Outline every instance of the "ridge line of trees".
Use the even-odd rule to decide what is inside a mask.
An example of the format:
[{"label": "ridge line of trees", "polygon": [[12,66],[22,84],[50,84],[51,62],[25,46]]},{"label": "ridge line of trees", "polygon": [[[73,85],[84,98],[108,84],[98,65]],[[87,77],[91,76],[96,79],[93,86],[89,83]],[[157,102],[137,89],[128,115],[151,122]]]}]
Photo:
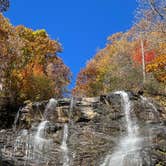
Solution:
[{"label": "ridge line of trees", "polygon": [[87,62],[86,66],[82,69],[78,75],[75,88],[73,90],[73,95],[78,96],[94,96],[116,90],[126,89],[131,90],[136,90],[143,89],[149,93],[157,94],[166,94],[166,0],[138,0],[138,8],[136,12],[135,19],[135,23],[131,29],[125,33],[121,32],[114,34],[108,38],[105,48],[99,50],[95,56],[91,60]]}]

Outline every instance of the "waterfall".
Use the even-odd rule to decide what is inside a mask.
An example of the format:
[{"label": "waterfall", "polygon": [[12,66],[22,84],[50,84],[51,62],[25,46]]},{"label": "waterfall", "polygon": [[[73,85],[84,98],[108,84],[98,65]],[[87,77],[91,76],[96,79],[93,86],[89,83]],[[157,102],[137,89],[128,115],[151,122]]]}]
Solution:
[{"label": "waterfall", "polygon": [[45,133],[44,134],[45,130],[45,127],[48,122],[49,121],[42,121],[37,128],[37,131],[35,137],[35,141],[40,143],[40,139],[44,137]]},{"label": "waterfall", "polygon": [[107,155],[102,165],[100,166],[142,166],[142,161],[139,153],[140,145],[139,133],[139,127],[136,122],[136,120],[134,121],[132,120],[131,115],[131,103],[129,97],[127,93],[123,91],[117,91],[119,92],[115,92],[115,94],[119,94],[121,97],[121,102],[123,106],[123,109],[125,114],[126,128],[127,132],[125,137],[121,138],[118,146],[112,155]]},{"label": "waterfall", "polygon": [[22,148],[22,146],[24,143],[25,141],[26,143],[27,134],[28,136],[28,131],[24,129],[19,132],[14,144],[14,153],[20,148]]},{"label": "waterfall", "polygon": [[20,107],[15,117],[13,127],[13,131],[16,131],[17,122],[18,122],[20,114],[21,109]]},{"label": "waterfall", "polygon": [[48,160],[44,158],[47,158],[48,153],[50,149],[52,140],[50,139],[46,139],[45,136],[45,129],[48,122],[49,121],[42,121],[39,125],[37,129],[36,135],[34,137],[34,143],[33,147],[34,145],[33,149],[34,147],[33,151],[34,155],[33,153],[33,157],[36,161],[36,159],[39,160],[43,159],[46,160]]},{"label": "waterfall", "polygon": [[[57,101],[55,99],[51,98],[48,103],[45,109],[44,114],[44,118],[42,122],[38,125],[37,130],[37,131],[34,137],[33,148],[34,148],[33,151],[33,158],[36,159],[40,160],[42,157],[42,159],[50,157],[48,152],[50,151],[52,139],[47,139],[45,138],[46,134],[45,131],[46,127],[49,122],[50,121],[44,120],[48,118],[49,114],[50,114],[55,110],[57,103]],[[49,159],[45,159],[47,160]]]},{"label": "waterfall", "polygon": [[[50,155],[51,145],[53,140],[47,138],[46,127],[47,129],[47,124],[49,124],[49,122],[47,119],[48,115],[54,111],[52,110],[55,110],[57,102],[54,98],[50,99],[46,107],[44,112],[44,116],[41,117],[43,118],[42,120],[37,127],[36,132],[30,132],[29,134],[23,130],[20,132],[22,133],[17,136],[14,146],[14,154],[21,149],[22,149],[23,154],[25,154],[26,163],[32,160],[38,163],[47,162],[48,162],[50,158],[49,153]],[[13,126],[16,126],[19,116],[19,114],[20,110],[19,110],[16,116]],[[12,127],[15,129],[17,127]],[[38,105],[37,106],[38,108]]]},{"label": "waterfall", "polygon": [[72,126],[73,125],[72,116],[73,108],[75,104],[75,102],[74,97],[72,97],[70,102],[69,113],[69,122]]},{"label": "waterfall", "polygon": [[[63,166],[69,166],[70,160],[68,152],[68,148],[67,144],[68,134],[69,133],[68,128],[68,124],[65,124],[64,127],[63,133],[63,137],[61,147],[62,152],[63,156]],[[69,122],[73,123],[71,121],[71,115],[73,110],[74,104],[74,98],[72,97],[70,102],[69,113]]]},{"label": "waterfall", "polygon": [[57,103],[57,101],[53,98],[51,98],[48,103],[45,109],[44,114],[44,119],[47,119],[49,115],[49,114],[53,113],[56,107]]},{"label": "waterfall", "polygon": [[48,122],[49,121],[43,121],[38,125],[37,129],[37,133],[36,131],[35,135],[31,134],[27,136],[26,144],[25,149],[25,156],[27,161],[31,160],[35,160],[35,161],[39,162],[39,160],[45,160],[45,153],[50,147],[50,140],[45,139],[45,129]]},{"label": "waterfall", "polygon": [[67,145],[68,133],[68,126],[66,123],[64,126],[63,136],[62,145],[61,143],[61,148],[63,155],[63,166],[69,166],[69,162],[68,149]]},{"label": "waterfall", "polygon": [[72,96],[70,103],[69,112],[72,113],[74,105],[74,98]]}]

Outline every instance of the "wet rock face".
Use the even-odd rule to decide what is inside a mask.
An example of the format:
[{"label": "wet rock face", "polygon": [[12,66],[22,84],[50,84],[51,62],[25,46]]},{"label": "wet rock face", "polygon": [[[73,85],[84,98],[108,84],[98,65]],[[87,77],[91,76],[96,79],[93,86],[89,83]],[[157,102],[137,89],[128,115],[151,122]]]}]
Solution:
[{"label": "wet rock face", "polygon": [[[36,133],[38,124],[43,118],[45,109],[49,101],[45,101],[38,103],[29,103],[21,110],[21,114],[17,126],[17,132],[13,134],[12,130],[3,130],[0,134],[5,136],[0,138],[2,162],[9,165],[13,163],[13,166],[20,166],[26,163],[27,166],[38,165],[60,166],[63,165],[63,155],[61,147],[63,136],[64,124],[68,122],[68,136],[67,138],[68,156],[70,160],[70,166],[99,166],[107,155],[113,153],[114,149],[118,144],[120,138],[125,136],[126,132],[126,123],[120,97],[118,94],[109,93],[110,94],[94,98],[84,98],[74,99],[71,107],[71,99],[62,99],[58,100],[55,108],[47,114],[49,122],[45,129],[45,138],[54,140],[53,141],[51,148],[49,152],[49,159],[45,163],[25,160],[25,152],[26,146],[22,145],[16,154],[12,154],[13,150],[13,146],[17,136],[21,129],[27,129],[28,133]],[[149,104],[142,102],[141,96],[131,93],[133,92],[128,92],[132,105],[131,117],[138,120],[138,125],[139,123],[141,137],[143,140],[141,152],[141,158],[142,156],[144,166],[155,166],[160,163],[160,165],[165,165],[166,157],[166,138],[165,121],[164,117],[165,113],[162,107],[155,105],[158,112],[156,113]]]}]

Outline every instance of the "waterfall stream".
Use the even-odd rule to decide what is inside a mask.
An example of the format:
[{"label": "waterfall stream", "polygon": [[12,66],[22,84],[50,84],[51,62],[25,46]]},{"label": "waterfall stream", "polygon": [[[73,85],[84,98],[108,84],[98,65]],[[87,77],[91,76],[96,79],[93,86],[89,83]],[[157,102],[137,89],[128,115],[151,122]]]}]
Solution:
[{"label": "waterfall stream", "polygon": [[66,124],[64,125],[63,138],[61,147],[63,158],[63,166],[69,166],[69,163],[70,159],[69,161],[68,150],[67,144],[68,134],[68,125]]},{"label": "waterfall stream", "polygon": [[53,112],[56,107],[57,101],[55,99],[51,98],[46,106],[44,113],[44,117],[43,115],[44,120],[38,125],[36,135],[35,133],[33,144],[33,149],[34,147],[33,154],[34,152],[33,157],[34,158],[38,160],[43,159],[41,158],[48,160],[49,156],[49,152],[51,148],[52,139],[50,139],[46,138],[46,134],[45,131],[46,127],[49,122],[48,120],[47,122],[48,115],[53,113]]},{"label": "waterfall stream", "polygon": [[51,145],[52,140],[50,139],[45,138],[45,131],[48,121],[42,121],[38,126],[37,131],[34,137],[33,154],[34,152],[33,157],[36,160],[40,160],[42,159],[47,160],[49,151],[50,151]]},{"label": "waterfall stream", "polygon": [[48,122],[49,121],[43,121],[39,124],[36,135],[35,136],[35,140],[37,141],[40,139],[38,138],[42,138],[44,135],[45,127]]},{"label": "waterfall stream", "polygon": [[[50,99],[46,107],[44,112],[44,116],[42,116],[43,119],[39,124],[36,129],[36,131],[35,133],[31,132],[28,134],[28,132],[23,130],[21,132],[17,137],[14,144],[14,153],[15,153],[20,149],[25,152],[25,157],[27,162],[31,161],[32,160],[38,163],[45,162],[49,161],[49,154],[51,147],[52,139],[47,138],[46,135],[46,129],[47,125],[49,122],[47,119],[47,117],[50,112],[52,113],[53,111],[56,107],[56,100],[54,99]],[[14,123],[14,129],[16,128],[15,125],[16,126],[19,116],[19,112],[18,110]]]},{"label": "waterfall stream", "polygon": [[44,117],[42,118],[47,119],[50,114],[51,114],[51,116],[54,111],[56,107],[57,103],[57,101],[53,98],[51,98],[48,103],[45,109],[44,113]]},{"label": "waterfall stream", "polygon": [[121,138],[118,146],[115,150],[113,154],[109,155],[107,155],[102,165],[100,166],[142,166],[142,163],[141,158],[139,153],[140,145],[139,131],[139,127],[136,122],[137,121],[133,121],[131,117],[131,103],[129,97],[127,93],[123,91],[117,91],[119,92],[115,92],[115,94],[119,94],[121,97],[121,102],[123,105],[123,109],[125,114],[126,126],[127,133],[125,134],[127,135],[122,138]]},{"label": "waterfall stream", "polygon": [[15,133],[16,129],[17,123],[19,119],[21,109],[20,107],[15,117],[13,126],[13,130]]},{"label": "waterfall stream", "polygon": [[101,98],[80,98],[68,98],[55,100],[53,98],[48,101],[41,102],[36,102],[32,105],[34,108],[30,118],[34,118],[31,124],[31,128],[27,127],[22,127],[22,121],[23,113],[28,114],[28,108],[31,112],[31,107],[26,106],[21,110],[18,111],[13,125],[13,130],[7,132],[11,138],[7,140],[3,130],[0,133],[4,138],[0,138],[0,143],[3,142],[2,151],[3,158],[10,158],[14,161],[19,164],[28,166],[33,165],[37,166],[48,165],[52,166],[57,165],[69,166],[74,165],[89,165],[112,166],[134,166],[153,165],[157,162],[158,158],[154,157],[151,149],[158,145],[158,136],[164,143],[163,135],[159,135],[158,133],[164,133],[164,129],[162,129],[164,123],[159,124],[157,120],[158,115],[162,123],[161,115],[159,111],[159,107],[155,107],[150,98],[146,98],[138,95],[133,96],[132,92],[118,91],[106,96],[104,96],[109,103],[103,102],[102,103]]},{"label": "waterfall stream", "polygon": [[[61,147],[63,158],[63,166],[69,166],[70,164],[70,160],[68,152],[68,148],[67,144],[68,134],[69,133],[68,128],[68,124],[65,124],[64,127],[63,133],[63,137]],[[74,105],[74,98],[72,97],[70,102],[69,113],[69,122],[71,122],[71,117]]]}]

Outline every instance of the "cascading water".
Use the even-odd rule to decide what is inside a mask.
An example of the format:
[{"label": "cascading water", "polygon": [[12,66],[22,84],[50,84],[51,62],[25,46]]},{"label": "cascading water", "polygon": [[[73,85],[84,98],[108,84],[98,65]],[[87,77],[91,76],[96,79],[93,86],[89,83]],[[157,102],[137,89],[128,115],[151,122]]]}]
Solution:
[{"label": "cascading water", "polygon": [[[52,112],[55,108],[57,103],[55,99],[50,99],[45,109],[44,116],[41,116],[44,118],[39,125],[38,124],[37,131],[34,133],[32,132],[28,134],[27,132],[21,131],[21,135],[20,133],[19,136],[17,136],[14,146],[14,153],[16,153],[21,147],[22,149],[22,151],[25,155],[26,160],[28,163],[31,159],[32,160],[39,163],[41,162],[45,162],[49,161],[49,152],[51,148],[52,139],[50,139],[46,138],[46,128],[49,121],[45,120],[47,117],[49,113],[49,111]],[[16,126],[19,116],[19,112],[18,112],[15,119],[14,124]]]},{"label": "cascading water", "polygon": [[[67,140],[68,138],[68,124],[65,124],[64,126],[63,137],[61,147],[62,152],[63,156],[63,166],[69,166],[70,160],[68,152]],[[69,113],[69,122],[71,122],[71,115],[73,110],[74,104],[74,98],[72,97],[70,102]]]},{"label": "cascading water", "polygon": [[[161,109],[160,114],[160,123],[155,123],[155,111],[149,103],[144,101],[137,95],[132,93],[116,92],[117,93],[101,96],[101,98],[81,98],[77,100],[69,99],[59,99],[57,102],[57,108],[52,107],[49,102],[46,109],[45,101],[37,103],[33,103],[24,107],[20,113],[20,120],[15,124],[20,124],[15,133],[10,129],[6,131],[4,130],[0,130],[0,145],[2,145],[2,161],[2,165],[7,162],[14,163],[15,165],[38,166],[56,166],[84,165],[119,166],[135,166],[148,165],[150,166],[166,162],[164,157],[165,135],[165,126],[162,118],[165,117],[164,110],[160,107],[155,107]],[[45,107],[45,111],[52,111],[44,117],[43,112]],[[21,128],[25,128],[28,130],[18,130]],[[54,100],[50,100],[55,104]],[[29,119],[31,123],[27,123]],[[16,135],[18,139],[14,139]],[[55,116],[50,117],[50,114]],[[99,159],[102,155],[102,160]],[[16,115],[16,122],[18,118]],[[103,101],[104,98],[107,101]],[[72,121],[74,125],[72,127]],[[30,129],[28,127],[32,125]],[[130,96],[131,102],[129,99]]]},{"label": "cascading water", "polygon": [[21,108],[20,108],[17,113],[15,117],[13,127],[13,131],[17,131],[16,130],[17,123],[20,115]]},{"label": "cascading water", "polygon": [[115,151],[112,155],[107,155],[105,159],[103,164],[100,165],[103,166],[142,166],[142,161],[139,153],[140,145],[139,133],[139,127],[136,122],[137,121],[132,121],[130,111],[131,113],[131,103],[129,97],[127,93],[123,91],[117,91],[119,92],[115,92],[115,94],[119,94],[121,97],[122,102],[123,106],[123,109],[125,113],[126,127],[127,131],[127,135],[123,138],[120,141],[119,145]]},{"label": "cascading water", "polygon": [[28,131],[24,129],[25,130],[22,130],[19,132],[14,144],[14,154],[18,149],[23,148],[23,145],[26,141],[28,133]]},{"label": "cascading water", "polygon": [[49,121],[42,121],[39,125],[35,136],[34,137],[34,146],[33,144],[34,148],[33,146],[34,149],[33,154],[34,152],[33,157],[36,160],[44,159],[44,161],[46,157],[47,159],[47,153],[48,153],[51,146],[51,144],[52,140],[50,139],[46,139],[45,136],[45,129],[48,122]]},{"label": "cascading water", "polygon": [[64,126],[63,136],[62,145],[61,143],[61,148],[63,156],[63,166],[69,166],[69,163],[70,159],[69,161],[68,150],[67,144],[68,134],[68,126],[66,123]]},{"label": "cascading water", "polygon": [[[47,155],[45,155],[49,152],[51,145],[52,140],[50,139],[46,139],[45,136],[45,129],[47,125],[48,122],[49,124],[49,121],[45,120],[43,121],[38,125],[36,135],[35,133],[33,144],[34,149],[33,152],[33,158],[40,160],[42,158],[47,158]],[[55,99],[51,98],[48,103],[45,109],[44,114],[44,119],[47,119],[49,115],[50,114],[55,110],[57,102]]]},{"label": "cascading water", "polygon": [[36,140],[38,141],[39,140],[40,142],[40,138],[44,137],[44,135],[45,127],[48,122],[49,121],[43,121],[39,124],[37,132],[35,136]]},{"label": "cascading water", "polygon": [[51,98],[48,103],[45,109],[44,114],[44,119],[47,119],[49,115],[49,114],[53,113],[56,107],[57,103],[57,101],[53,98]]},{"label": "cascading water", "polygon": [[72,126],[73,125],[72,116],[72,114],[75,103],[74,97],[72,97],[70,102],[69,113],[69,122]]}]

